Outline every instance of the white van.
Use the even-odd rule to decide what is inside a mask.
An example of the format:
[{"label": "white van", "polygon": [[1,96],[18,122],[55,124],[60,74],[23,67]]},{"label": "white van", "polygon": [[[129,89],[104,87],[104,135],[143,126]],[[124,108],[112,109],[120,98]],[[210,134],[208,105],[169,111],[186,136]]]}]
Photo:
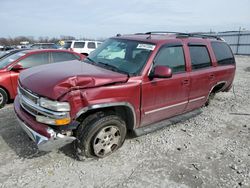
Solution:
[{"label": "white van", "polygon": [[68,49],[73,51],[79,53],[86,55],[89,55],[89,53],[97,48],[102,42],[100,41],[87,41],[83,40],[79,41],[73,40],[69,40],[71,41],[65,41],[65,45],[64,43],[63,49]]}]

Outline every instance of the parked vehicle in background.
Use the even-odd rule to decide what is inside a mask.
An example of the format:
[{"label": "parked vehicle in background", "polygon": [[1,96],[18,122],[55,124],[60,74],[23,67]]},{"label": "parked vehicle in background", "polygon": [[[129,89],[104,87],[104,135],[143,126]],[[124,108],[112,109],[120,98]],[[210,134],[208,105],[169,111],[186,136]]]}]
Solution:
[{"label": "parked vehicle in background", "polygon": [[12,55],[12,54],[26,50],[28,49],[15,49],[13,50],[3,51],[0,55],[0,60],[7,57],[8,56]]},{"label": "parked vehicle in background", "polygon": [[32,49],[58,49],[58,46],[54,43],[36,43],[32,45],[29,47]]},{"label": "parked vehicle in background", "polygon": [[19,74],[22,70],[40,65],[61,62],[63,61],[82,60],[84,56],[80,54],[66,50],[57,50],[53,49],[39,50],[26,50],[20,49],[18,50],[14,50],[4,56],[4,57],[0,58],[0,109],[4,106],[8,100],[12,99],[16,96],[17,92],[17,82]]},{"label": "parked vehicle in background", "polygon": [[208,103],[214,94],[221,91],[229,91],[233,82],[236,68],[234,56],[229,46],[218,37],[180,33],[168,34],[153,32],[148,33],[119,36],[108,39],[103,44],[84,59],[85,63],[75,62],[74,66],[70,63],[54,64],[24,71],[19,77],[19,92],[14,104],[16,113],[21,126],[36,143],[40,150],[48,151],[54,148],[59,148],[75,140],[76,155],[81,159],[85,157],[102,158],[108,156],[122,146],[128,130],[138,135],[144,134],[162,127],[169,123],[184,120],[198,114],[197,109]]},{"label": "parked vehicle in background", "polygon": [[0,50],[3,51],[7,51],[15,49],[15,46],[5,46]]},{"label": "parked vehicle in background", "polygon": [[88,41],[83,40],[81,41],[71,40],[69,41],[65,41],[65,43],[63,47],[63,49],[66,49],[71,50],[75,52],[80,53],[87,56],[100,45],[103,43],[100,41]]}]

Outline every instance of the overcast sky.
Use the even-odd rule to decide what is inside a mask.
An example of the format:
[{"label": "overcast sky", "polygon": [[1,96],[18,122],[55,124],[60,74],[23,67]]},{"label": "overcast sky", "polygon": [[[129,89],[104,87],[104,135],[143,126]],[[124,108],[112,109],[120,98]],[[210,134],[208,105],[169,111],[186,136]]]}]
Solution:
[{"label": "overcast sky", "polygon": [[129,33],[152,31],[160,30],[171,31],[191,32],[200,31],[211,31],[237,30],[241,27],[250,30],[250,0],[164,0],[85,0],[0,0],[0,37],[31,36],[39,37],[40,36],[59,37],[62,35],[70,35],[78,38],[83,37],[90,37],[95,38],[112,36],[118,33],[124,34]]}]

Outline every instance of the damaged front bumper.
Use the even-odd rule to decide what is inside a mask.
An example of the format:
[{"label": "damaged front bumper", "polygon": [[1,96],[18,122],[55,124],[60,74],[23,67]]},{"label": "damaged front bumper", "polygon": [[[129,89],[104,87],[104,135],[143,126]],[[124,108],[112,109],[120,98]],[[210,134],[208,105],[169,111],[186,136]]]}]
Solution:
[{"label": "damaged front bumper", "polygon": [[58,149],[74,141],[76,138],[72,136],[67,136],[57,132],[53,129],[46,125],[37,122],[28,115],[22,110],[17,96],[16,100],[15,98],[14,106],[18,122],[22,128],[28,135],[36,144],[39,150],[44,151],[51,151],[55,149]]}]

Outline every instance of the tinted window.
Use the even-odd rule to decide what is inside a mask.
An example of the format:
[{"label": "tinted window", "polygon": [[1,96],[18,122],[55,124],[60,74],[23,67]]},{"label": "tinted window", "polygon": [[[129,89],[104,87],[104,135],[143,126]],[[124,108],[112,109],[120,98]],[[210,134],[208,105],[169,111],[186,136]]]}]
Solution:
[{"label": "tinted window", "polygon": [[49,63],[49,58],[48,53],[39,53],[37,54],[33,54],[24,59],[18,62],[20,63],[17,63],[23,66],[23,68],[28,68],[36,66],[45,64]]},{"label": "tinted window", "polygon": [[185,64],[184,55],[182,47],[178,46],[180,47],[165,47],[160,50],[156,57],[155,61],[155,65],[160,65],[167,66],[171,68],[173,73],[184,72],[185,70]]},{"label": "tinted window", "polygon": [[75,42],[74,44],[74,48],[84,48],[85,44],[85,42]]},{"label": "tinted window", "polygon": [[98,47],[103,43],[99,43],[98,41],[97,46]]},{"label": "tinted window", "polygon": [[206,47],[204,46],[189,46],[190,53],[191,59],[192,68],[193,70],[198,69],[205,68],[211,66],[211,63],[209,55]]},{"label": "tinted window", "polygon": [[218,64],[221,65],[233,64],[235,63],[234,58],[229,46],[226,43],[222,42],[211,42],[212,48],[215,54],[217,61]]},{"label": "tinted window", "polygon": [[94,42],[88,42],[88,48],[90,48],[95,49],[96,47]]},{"label": "tinted window", "polygon": [[6,56],[1,58],[0,63],[0,68],[3,68],[9,65],[21,57],[25,55],[25,53],[21,52],[17,52],[19,53],[15,53],[10,55],[6,55]]},{"label": "tinted window", "polygon": [[79,61],[80,57],[71,53],[61,52],[54,52],[52,53],[53,61],[54,62],[58,62],[67,61],[74,60],[78,59]]},{"label": "tinted window", "polygon": [[63,47],[63,48],[68,49],[71,47],[72,42],[65,42],[64,46]]}]

